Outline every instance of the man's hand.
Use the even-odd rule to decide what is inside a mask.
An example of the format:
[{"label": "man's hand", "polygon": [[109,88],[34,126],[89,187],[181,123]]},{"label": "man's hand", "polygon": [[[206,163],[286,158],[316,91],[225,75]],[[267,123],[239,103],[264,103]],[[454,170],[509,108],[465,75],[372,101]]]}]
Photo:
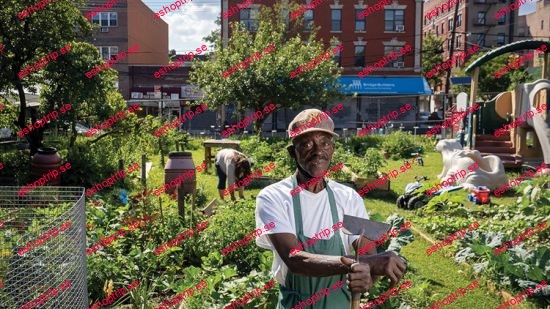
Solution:
[{"label": "man's hand", "polygon": [[368,256],[360,256],[360,262],[368,264],[370,268],[372,276],[377,276],[379,275],[388,277],[391,281],[390,288],[393,288],[401,279],[407,267],[403,259],[393,252],[385,252],[380,254]]},{"label": "man's hand", "polygon": [[342,256],[340,261],[346,266],[350,267],[352,272],[347,275],[349,289],[350,289],[352,293],[362,293],[366,292],[373,286],[373,282],[371,276],[371,270],[368,264],[362,263],[357,263],[352,259]]}]

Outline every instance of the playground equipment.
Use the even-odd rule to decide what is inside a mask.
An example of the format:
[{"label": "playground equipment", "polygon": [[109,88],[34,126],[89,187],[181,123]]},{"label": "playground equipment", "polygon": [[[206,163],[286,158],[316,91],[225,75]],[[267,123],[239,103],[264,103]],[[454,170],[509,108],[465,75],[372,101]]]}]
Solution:
[{"label": "playground equipment", "polygon": [[[468,127],[468,136],[467,143],[470,148],[479,150],[482,155],[493,154],[501,158],[506,167],[521,167],[524,160],[550,163],[550,119],[547,112],[550,101],[550,80],[548,80],[550,73],[548,60],[550,47],[550,41],[534,40],[526,40],[505,45],[490,52],[479,58],[466,68],[465,73],[473,72],[471,84],[470,101],[469,105],[476,101],[478,79],[481,65],[500,55],[522,50],[528,50],[532,52],[543,45],[547,45],[542,68],[542,78],[532,83],[519,84],[513,91],[502,92],[493,99],[485,103],[482,111],[476,115],[471,116],[473,126]],[[527,134],[533,134],[533,145],[529,147],[527,143]],[[492,134],[500,128],[506,128],[504,134]],[[542,174],[550,174],[550,168],[541,171]],[[518,122],[525,115],[529,115],[525,120]]]},{"label": "playground equipment", "polygon": [[436,146],[436,150],[442,153],[443,161],[443,170],[438,176],[442,182],[450,179],[457,184],[469,189],[479,186],[486,186],[493,190],[508,182],[503,163],[499,157],[494,155],[487,155],[483,157],[479,151],[475,150],[464,150],[458,141],[450,139],[439,141]]}]

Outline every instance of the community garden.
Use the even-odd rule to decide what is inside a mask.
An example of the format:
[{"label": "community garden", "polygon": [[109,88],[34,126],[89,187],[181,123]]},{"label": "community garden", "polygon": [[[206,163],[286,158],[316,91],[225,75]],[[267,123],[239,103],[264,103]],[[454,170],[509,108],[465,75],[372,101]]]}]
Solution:
[{"label": "community garden", "polygon": [[[168,308],[172,305],[182,308],[223,308],[244,298],[244,308],[274,308],[279,288],[270,274],[272,253],[259,248],[252,241],[222,255],[224,248],[255,231],[255,197],[265,184],[290,176],[295,168],[285,149],[289,139],[235,135],[230,138],[241,140],[241,151],[254,160],[253,171],[273,162],[276,167],[245,189],[245,199],[232,202],[226,197],[224,202],[219,201],[214,167],[196,173],[197,186],[194,204],[191,196],[186,196],[184,217],[179,215],[176,194],[152,194],[164,184],[164,166],[168,151],[183,150],[191,152],[195,165],[199,166],[204,158],[203,139],[171,130],[159,139],[143,132],[152,132],[162,124],[149,116],[138,120],[131,117],[121,132],[126,138],[117,138],[116,133],[94,139],[79,136],[71,148],[62,136],[53,135],[46,138],[47,143],[58,148],[62,157],[74,167],[63,179],[63,185],[90,187],[107,178],[120,168],[140,161],[143,154],[152,165],[146,179],[139,179],[139,173],[130,173],[111,187],[105,188],[86,198],[86,228],[87,248],[110,237],[109,243],[87,254],[87,283],[90,306],[105,299],[114,308]],[[410,221],[411,226],[377,248],[379,252],[390,250],[397,252],[408,261],[408,269],[402,283],[410,280],[410,287],[385,300],[379,308],[426,308],[446,299],[449,308],[495,308],[531,287],[536,291],[522,301],[517,308],[549,308],[550,288],[536,285],[549,278],[550,265],[549,230],[545,224],[550,216],[549,178],[530,180],[498,197],[492,197],[489,205],[476,205],[466,200],[466,191],[456,191],[432,197],[426,206],[416,210],[407,210],[396,207],[396,198],[404,192],[405,185],[414,181],[419,176],[427,176],[424,186],[426,190],[440,180],[435,176],[442,170],[441,155],[433,149],[437,140],[398,131],[388,135],[346,136],[338,141],[331,166],[343,162],[345,168],[330,175],[334,180],[353,186],[362,178],[374,178],[397,169],[399,173],[390,179],[389,190],[374,190],[363,194],[364,204],[372,220],[389,222],[395,229]],[[5,166],[3,174],[13,170],[21,186],[30,177],[24,173],[28,155],[25,150],[11,150],[0,155],[0,160]],[[362,304],[375,300],[388,291],[389,281],[381,280],[363,297]],[[510,248],[502,248],[503,244],[526,232],[530,227],[535,231]],[[461,230],[465,231],[450,244],[438,247],[434,244]],[[477,281],[478,285],[460,297],[447,298],[453,293]],[[418,165],[410,154],[421,150],[424,165]],[[134,229],[113,240],[111,236],[132,224]],[[133,287],[125,295],[115,294],[120,287]],[[521,170],[507,172],[510,179],[517,177]],[[214,205],[213,212],[202,212],[208,205]],[[183,234],[176,244],[170,241]]]}]

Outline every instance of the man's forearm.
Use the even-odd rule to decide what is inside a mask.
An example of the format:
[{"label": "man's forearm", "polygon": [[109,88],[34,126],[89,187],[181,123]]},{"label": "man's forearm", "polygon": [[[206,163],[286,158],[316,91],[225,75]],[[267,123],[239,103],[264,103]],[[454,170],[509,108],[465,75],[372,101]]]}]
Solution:
[{"label": "man's forearm", "polygon": [[301,251],[291,256],[290,256],[286,264],[291,272],[297,274],[306,276],[321,277],[343,274],[346,274],[350,272],[350,268],[341,262],[341,256],[332,256],[308,253],[308,252]]}]

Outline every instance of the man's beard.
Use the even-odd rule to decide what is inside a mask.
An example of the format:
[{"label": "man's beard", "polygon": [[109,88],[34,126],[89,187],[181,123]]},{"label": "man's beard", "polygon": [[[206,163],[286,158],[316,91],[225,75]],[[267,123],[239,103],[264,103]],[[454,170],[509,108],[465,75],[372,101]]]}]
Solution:
[{"label": "man's beard", "polygon": [[[301,174],[307,178],[307,180],[309,180],[318,177],[323,176],[324,173],[323,172],[318,176],[314,176],[309,173],[306,169],[304,169],[298,161],[299,160],[295,160],[297,168]],[[329,165],[330,167],[330,164]]]}]

